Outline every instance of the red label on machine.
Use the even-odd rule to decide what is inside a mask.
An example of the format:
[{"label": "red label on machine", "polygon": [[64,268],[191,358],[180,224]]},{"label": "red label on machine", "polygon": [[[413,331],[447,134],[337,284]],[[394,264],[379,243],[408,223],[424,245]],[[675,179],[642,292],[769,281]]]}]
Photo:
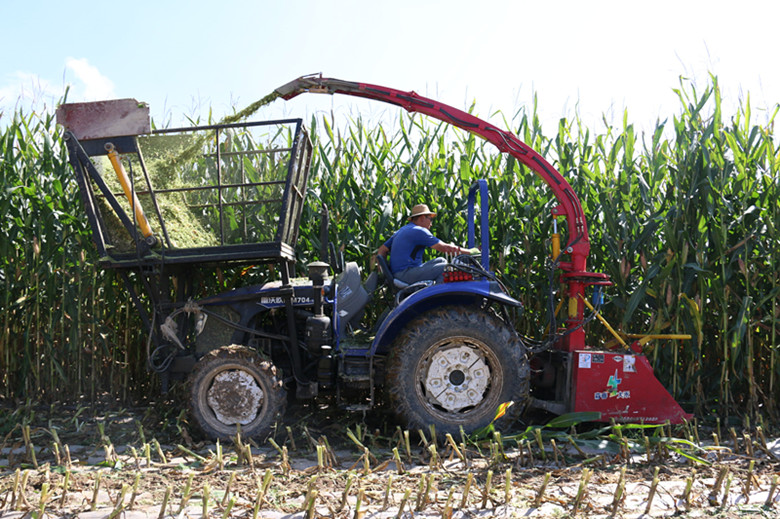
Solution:
[{"label": "red label on machine", "polygon": [[618,422],[664,423],[668,420],[672,423],[680,423],[693,417],[683,410],[655,377],[652,368],[644,355],[606,352],[576,351],[574,357],[573,379],[575,412],[595,411],[602,413],[601,421],[608,422],[612,419]]}]

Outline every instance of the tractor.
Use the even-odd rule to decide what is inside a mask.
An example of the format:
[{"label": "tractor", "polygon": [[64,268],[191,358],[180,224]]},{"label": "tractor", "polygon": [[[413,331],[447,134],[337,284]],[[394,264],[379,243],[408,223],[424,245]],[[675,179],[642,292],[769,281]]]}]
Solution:
[{"label": "tractor", "polygon": [[[589,234],[580,201],[565,178],[539,154],[511,134],[468,113],[408,91],[316,76],[303,76],[273,91],[272,98],[290,99],[302,93],[342,94],[382,101],[447,122],[482,137],[535,172],[549,186],[555,199],[551,260],[564,291],[565,322],[552,325],[542,340],[521,336],[510,323],[522,307],[491,270],[488,181],[474,182],[467,197],[468,248],[480,248],[480,254],[449,257],[443,283],[404,283],[394,277],[381,255],[377,257],[378,269],[364,278],[356,263],[346,262],[328,238],[329,210],[322,206],[319,259],[306,265],[306,277],[297,277],[295,252],[314,149],[300,118],[151,130],[148,105],[129,99],[60,105],[57,113],[101,264],[120,273],[147,334],[148,368],[158,374],[164,393],[174,380],[185,380],[190,414],[208,438],[231,438],[237,433],[262,439],[284,414],[289,399],[310,400],[327,394],[347,410],[366,411],[383,401],[408,429],[434,427],[442,434],[470,433],[488,426],[508,427],[529,407],[555,414],[586,411],[598,421],[679,423],[690,418],[655,377],[641,346],[652,338],[686,339],[686,335],[638,336],[630,345],[604,322],[617,341],[616,349],[596,349],[585,344],[586,325],[599,316],[603,288],[611,284],[608,275],[588,271]],[[368,303],[382,291],[388,307],[367,327],[364,314]],[[237,287],[203,297],[201,286]],[[240,283],[247,273],[259,273],[263,282]],[[565,242],[556,229],[559,218],[566,224]]]}]

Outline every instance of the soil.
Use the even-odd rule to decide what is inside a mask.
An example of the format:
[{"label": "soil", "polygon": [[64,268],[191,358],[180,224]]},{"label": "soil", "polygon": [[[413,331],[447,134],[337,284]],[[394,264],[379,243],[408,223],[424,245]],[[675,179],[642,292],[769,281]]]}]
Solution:
[{"label": "soil", "polygon": [[[776,488],[780,466],[780,441],[764,440],[757,428],[723,440],[721,448],[714,445],[711,432],[702,427],[680,428],[647,452],[641,434],[625,444],[612,430],[576,430],[577,447],[559,436],[558,443],[544,438],[541,450],[534,434],[517,441],[527,426],[518,424],[495,441],[461,443],[462,438],[433,445],[430,431],[403,431],[382,411],[365,414],[345,414],[324,403],[292,407],[268,441],[258,442],[237,438],[221,445],[203,439],[187,421],[187,413],[171,401],[129,409],[110,402],[94,405],[13,406],[0,400],[0,518],[31,517],[127,518],[164,517],[362,518],[581,517],[777,517],[780,513],[780,489]],[[711,441],[687,443],[679,437],[687,433]],[[680,453],[699,456],[696,462],[675,451],[681,445]],[[616,500],[621,476],[624,490]]]}]

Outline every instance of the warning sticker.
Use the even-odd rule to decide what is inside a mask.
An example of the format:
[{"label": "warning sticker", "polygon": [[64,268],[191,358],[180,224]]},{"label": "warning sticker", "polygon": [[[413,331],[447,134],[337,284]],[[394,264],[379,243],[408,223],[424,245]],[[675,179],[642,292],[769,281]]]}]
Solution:
[{"label": "warning sticker", "polygon": [[579,358],[579,368],[591,368],[592,357],[590,353],[580,353]]},{"label": "warning sticker", "polygon": [[633,373],[636,372],[635,359],[637,359],[633,356],[626,356],[623,360],[623,371],[625,372],[629,372]]}]

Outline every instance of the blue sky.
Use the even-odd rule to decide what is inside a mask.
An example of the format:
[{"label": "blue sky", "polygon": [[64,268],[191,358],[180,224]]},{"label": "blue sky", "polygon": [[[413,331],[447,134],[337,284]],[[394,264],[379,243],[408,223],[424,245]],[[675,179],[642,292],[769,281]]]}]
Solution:
[{"label": "blue sky", "polygon": [[[0,0],[0,41],[4,50],[0,65],[0,110],[11,114],[16,106],[39,110],[52,107],[70,84],[70,101],[131,97],[150,103],[153,119],[179,125],[185,116],[204,117],[210,107],[217,118],[261,98],[280,85],[304,74],[320,72],[327,76],[415,91],[463,109],[475,101],[478,114],[485,118],[498,109],[510,117],[536,93],[546,132],[551,133],[557,118],[579,112],[586,124],[601,130],[601,117],[619,123],[625,106],[636,126],[652,128],[657,118],[669,118],[680,110],[674,91],[682,75],[703,86],[711,72],[719,76],[728,115],[749,92],[756,122],[762,122],[780,101],[780,67],[776,66],[778,2],[746,0],[740,2],[668,0],[648,2],[583,0],[529,1],[396,0],[392,2],[307,0],[291,1],[155,1],[113,2]],[[371,117],[396,109],[353,99],[309,95],[287,102],[277,101],[262,115],[309,116],[322,110]]]}]

